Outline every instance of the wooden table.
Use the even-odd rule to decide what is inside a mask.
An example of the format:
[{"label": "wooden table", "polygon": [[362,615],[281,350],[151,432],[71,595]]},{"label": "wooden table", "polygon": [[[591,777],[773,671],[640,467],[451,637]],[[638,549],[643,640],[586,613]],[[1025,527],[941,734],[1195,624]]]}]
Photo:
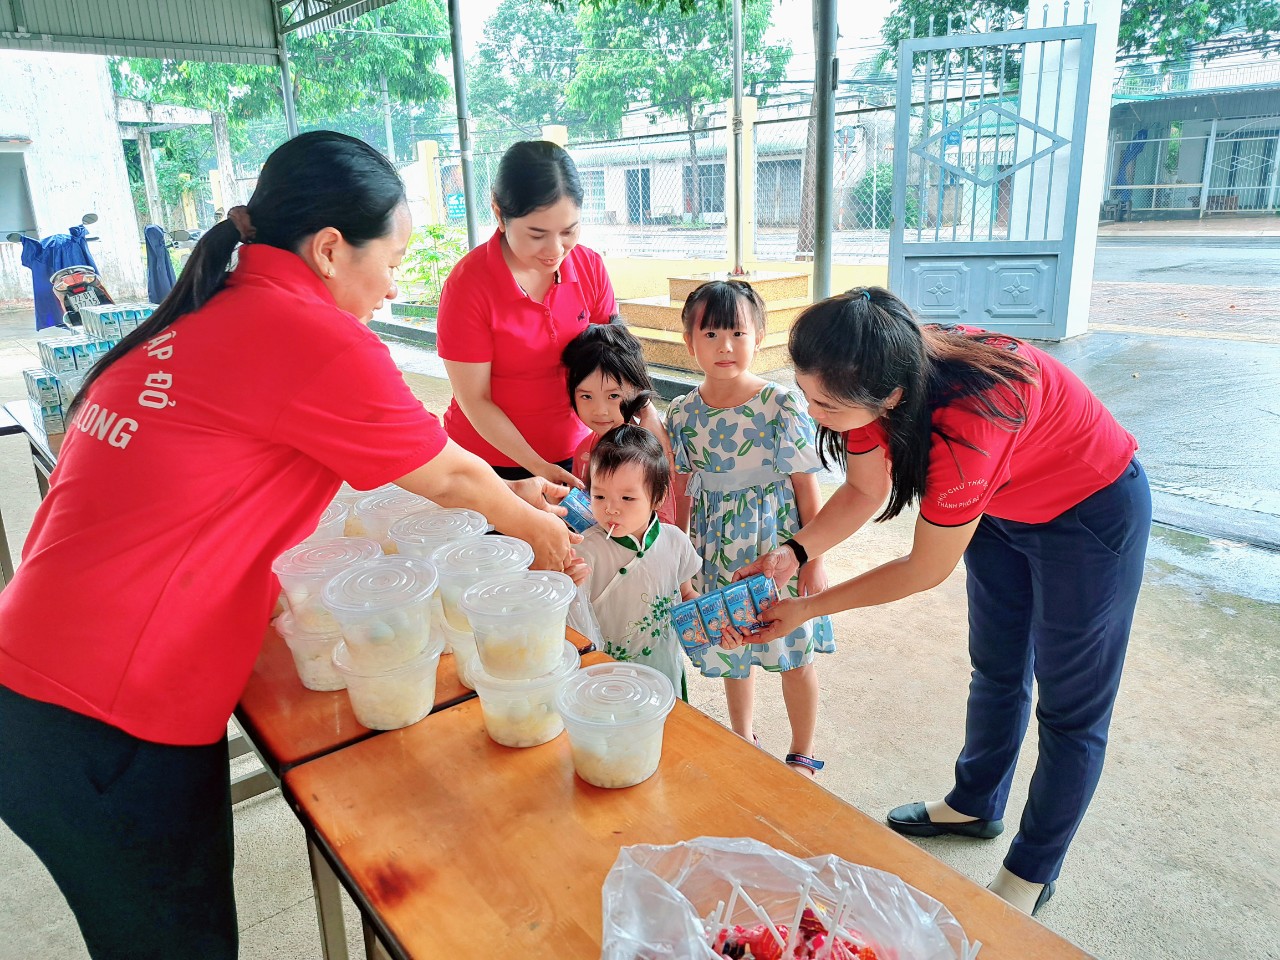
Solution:
[{"label": "wooden table", "polygon": [[485,734],[478,702],[470,700],[407,728],[366,741],[287,772],[282,783],[287,798],[390,955],[397,958],[460,957],[476,952],[513,957],[598,958],[602,928],[601,886],[621,847],[638,843],[667,844],[704,835],[749,836],[801,857],[828,853],[891,872],[945,904],[959,920],[970,940],[983,942],[980,960],[1070,960],[1088,955],[920,849],[681,702],[667,721],[662,763],[655,777],[631,789],[601,790],[575,778],[566,734],[544,746],[520,750],[496,746]]}]

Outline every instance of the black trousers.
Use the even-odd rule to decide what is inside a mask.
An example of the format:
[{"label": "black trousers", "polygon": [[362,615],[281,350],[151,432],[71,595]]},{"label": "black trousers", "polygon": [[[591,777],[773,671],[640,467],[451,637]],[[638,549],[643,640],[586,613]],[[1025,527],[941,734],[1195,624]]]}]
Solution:
[{"label": "black trousers", "polygon": [[[503,480],[513,481],[530,478],[532,474],[522,466],[510,467],[491,465],[491,469]],[[573,464],[573,457],[557,463],[559,467],[571,472]]]},{"label": "black trousers", "polygon": [[33,700],[0,686],[0,818],[43,862],[69,903],[93,960],[234,960],[238,951],[238,932],[232,880],[233,848],[227,741],[191,748],[152,743],[62,707]]}]

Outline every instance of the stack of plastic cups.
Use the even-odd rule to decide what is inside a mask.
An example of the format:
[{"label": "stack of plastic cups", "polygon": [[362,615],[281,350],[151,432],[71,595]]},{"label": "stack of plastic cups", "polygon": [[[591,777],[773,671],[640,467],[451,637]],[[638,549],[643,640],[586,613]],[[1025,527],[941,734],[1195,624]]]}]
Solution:
[{"label": "stack of plastic cups", "polygon": [[390,491],[375,492],[356,502],[354,509],[365,536],[380,543],[385,554],[395,554],[396,545],[389,535],[389,528],[397,520],[412,513],[436,506],[430,500],[397,487]]},{"label": "stack of plastic cups", "polygon": [[366,536],[361,523],[355,512],[355,506],[359,501],[377,493],[390,493],[401,489],[395,483],[386,484],[373,490],[361,491],[344,482],[335,496],[334,501],[346,504],[349,511],[347,515],[345,527],[342,535],[349,537],[355,537]]},{"label": "stack of plastic cups", "polygon": [[312,541],[339,538],[345,536],[345,527],[350,511],[349,505],[335,499],[325,510],[320,519],[316,529],[305,541]]},{"label": "stack of plastic cups", "polygon": [[[436,549],[452,543],[469,541],[485,535],[491,526],[483,515],[472,510],[434,507],[410,514],[393,522],[389,530],[389,535],[400,555],[430,559]],[[445,635],[444,619],[438,591],[433,601],[433,626],[440,630],[441,635]],[[452,645],[445,636],[445,653],[452,653]]]},{"label": "stack of plastic cups", "polygon": [[276,627],[290,649],[298,675],[304,687],[310,690],[325,692],[345,689],[345,680],[334,665],[332,657],[334,649],[342,640],[342,634],[336,631],[328,634],[301,634],[295,628],[292,614],[286,611],[276,620]]},{"label": "stack of plastic cups", "polygon": [[627,663],[607,663],[588,667],[571,676],[560,686],[555,703],[569,737],[574,766],[579,778],[599,788],[624,788],[640,783],[652,776],[660,763],[665,720],[676,702],[672,682],[658,670],[643,665]]},{"label": "stack of plastic cups", "polygon": [[564,726],[554,706],[555,696],[565,680],[576,670],[579,660],[575,647],[565,639],[567,611],[577,591],[571,579],[562,573],[525,572],[480,580],[464,592],[461,602],[473,628],[479,662],[472,667],[471,678],[480,700],[487,732],[494,741],[507,746],[522,747],[538,745],[558,736]]},{"label": "stack of plastic cups", "polygon": [[472,671],[479,661],[470,622],[460,603],[465,590],[481,579],[497,575],[506,575],[528,570],[534,559],[533,549],[525,542],[511,537],[498,535],[479,537],[437,548],[431,558],[440,575],[440,596],[446,640],[454,653],[459,681],[473,690]]},{"label": "stack of plastic cups", "polygon": [[426,560],[404,557],[379,557],[351,567],[329,581],[321,592],[324,605],[340,626],[343,639],[333,650],[333,664],[344,678],[357,721],[371,729],[389,730],[407,726],[425,717],[434,706],[437,668],[444,642],[431,632],[431,604],[438,582],[435,568]]}]

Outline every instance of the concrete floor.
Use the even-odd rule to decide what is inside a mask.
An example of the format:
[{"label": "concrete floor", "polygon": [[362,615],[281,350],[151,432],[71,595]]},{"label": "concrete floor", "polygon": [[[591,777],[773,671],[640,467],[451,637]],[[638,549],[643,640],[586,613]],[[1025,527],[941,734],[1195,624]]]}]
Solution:
[{"label": "concrete floor", "polygon": [[[1274,811],[1280,807],[1280,594],[1280,554],[1238,539],[1158,528],[1153,536],[1106,772],[1065,868],[1057,897],[1040,915],[1044,923],[1095,955],[1122,960],[1216,956],[1258,960],[1280,957],[1280,831]],[[950,786],[950,772],[962,735],[968,668],[965,650],[964,573],[961,568],[936,590],[888,606],[837,617],[838,654],[823,660],[819,756],[829,762],[820,784],[876,818],[901,801],[938,797]],[[237,883],[244,959],[319,957],[302,832],[277,790],[236,807]],[[78,960],[87,956],[65,903],[38,861],[0,824],[0,960]],[[0,438],[0,504],[15,553],[38,501],[22,438]],[[911,521],[901,518],[862,532],[828,560],[831,578],[843,578],[900,554],[910,541]],[[983,884],[993,875],[1012,835],[986,843],[945,838],[921,842],[924,848]],[[22,397],[21,369],[36,359],[22,314],[0,314],[0,400]],[[393,352],[427,406],[440,411],[449,391],[434,355],[396,344]],[[787,726],[777,682],[767,676],[758,682],[758,732],[775,755],[787,748]],[[1206,390],[1192,385],[1186,403],[1163,412],[1170,452],[1181,442],[1193,453],[1204,432],[1196,412]],[[722,720],[726,719],[720,685],[694,677],[690,691],[695,706]],[[1034,760],[1035,730],[1028,736],[1007,819],[1016,822]],[[1230,462],[1203,482],[1222,491],[1252,488],[1268,477],[1233,476]],[[1133,354],[1195,363],[1195,355],[1144,348]],[[1157,482],[1166,470],[1153,449],[1147,468]],[[1234,382],[1238,403],[1247,403],[1251,391]],[[1074,342],[1087,352],[1092,336]]]}]

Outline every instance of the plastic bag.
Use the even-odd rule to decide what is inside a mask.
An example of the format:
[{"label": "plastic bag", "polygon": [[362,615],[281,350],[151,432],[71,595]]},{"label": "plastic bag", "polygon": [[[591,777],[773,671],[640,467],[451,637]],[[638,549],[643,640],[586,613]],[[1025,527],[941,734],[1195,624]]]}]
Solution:
[{"label": "plastic bag", "polygon": [[[749,838],[703,837],[670,846],[637,845],[623,848],[603,884],[603,960],[716,960],[711,943],[723,927],[759,925],[764,920],[750,909],[748,898],[775,924],[793,925],[805,903],[812,903],[824,925],[830,930],[832,914],[843,899],[841,931],[851,931],[858,942],[872,947],[880,960],[973,960],[981,945],[970,945],[955,917],[939,902],[909,886],[895,875],[848,862],[831,855],[802,860]],[[709,922],[719,910],[727,913],[717,922]],[[736,881],[746,897],[732,893]],[[726,910],[729,901],[737,901],[731,913]]]},{"label": "plastic bag", "polygon": [[602,634],[590,602],[583,587],[579,585],[576,591],[576,596],[571,602],[567,616],[567,626],[577,631],[597,650],[604,650],[604,643]]}]

